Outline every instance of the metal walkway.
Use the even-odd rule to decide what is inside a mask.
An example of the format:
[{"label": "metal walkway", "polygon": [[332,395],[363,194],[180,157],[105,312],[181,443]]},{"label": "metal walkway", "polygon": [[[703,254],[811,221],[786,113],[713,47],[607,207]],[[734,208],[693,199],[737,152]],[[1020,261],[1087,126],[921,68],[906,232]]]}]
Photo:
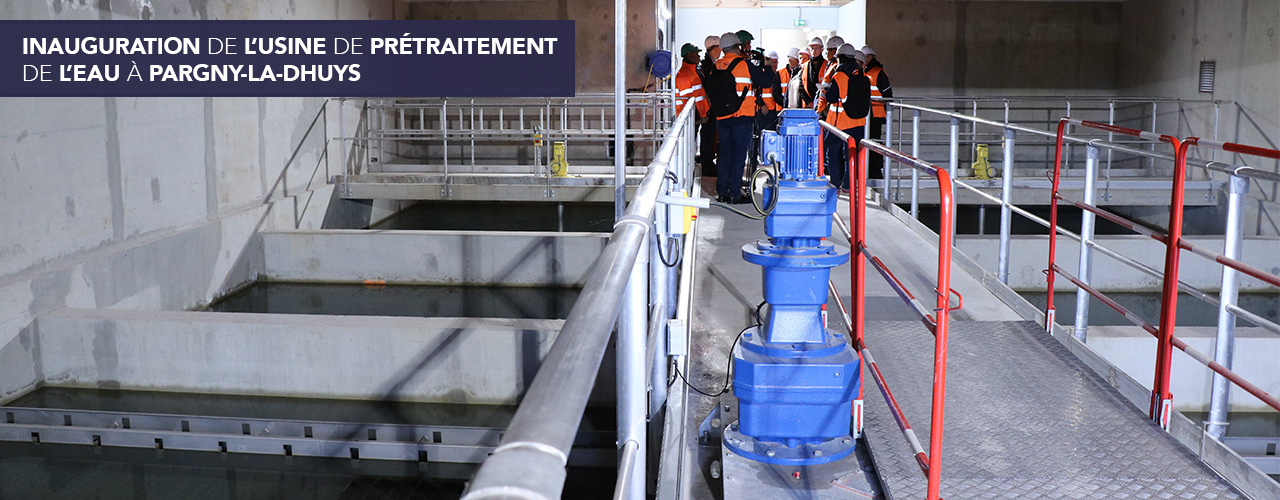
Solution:
[{"label": "metal walkway", "polygon": [[[1143,498],[1214,499],[1246,498],[1183,447],[1034,322],[1024,321],[978,280],[956,265],[951,287],[964,295],[964,308],[952,314],[942,477],[943,499],[988,498],[1134,499]],[[703,388],[723,382],[724,350],[750,318],[750,308],[760,300],[759,269],[742,261],[739,246],[764,236],[759,223],[711,209],[700,216],[699,251],[704,273],[695,287],[699,313],[695,315],[691,381]],[[870,270],[866,280],[866,341],[895,397],[922,442],[927,442],[932,381],[933,337],[881,278]],[[890,499],[924,499],[926,480],[875,383],[864,369],[865,435]],[[873,203],[868,203],[867,235],[877,254],[917,296],[929,295],[936,269],[936,245]],[[847,265],[833,269],[832,279],[847,304],[850,277]],[[707,414],[705,400],[688,414],[692,425]],[[845,328],[833,304],[829,327]],[[848,205],[842,201],[838,212],[847,218]]]},{"label": "metal walkway", "polygon": [[[1136,498],[1221,499],[1244,498],[1036,324],[1023,321],[955,321],[951,328],[941,494],[946,499],[1029,498],[1073,498],[1121,499]],[[930,405],[933,339],[918,322],[869,322],[865,338],[900,405],[908,416],[928,417]],[[866,430],[879,472],[893,498],[924,498],[926,483],[885,402],[873,385],[866,390]],[[915,428],[922,442],[928,441],[928,427],[922,419]]]}]

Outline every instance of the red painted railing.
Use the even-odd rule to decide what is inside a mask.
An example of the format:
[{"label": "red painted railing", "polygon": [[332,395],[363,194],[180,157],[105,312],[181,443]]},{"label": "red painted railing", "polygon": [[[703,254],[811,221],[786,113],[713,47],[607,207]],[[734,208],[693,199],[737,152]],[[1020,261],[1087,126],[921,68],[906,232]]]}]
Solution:
[{"label": "red painted railing", "polygon": [[[1054,284],[1056,275],[1061,275],[1083,290],[1157,338],[1156,361],[1149,415],[1164,428],[1168,428],[1172,402],[1171,385],[1172,348],[1177,348],[1275,409],[1280,410],[1280,400],[1193,348],[1174,336],[1179,286],[1178,282],[1180,251],[1184,249],[1272,285],[1280,286],[1280,277],[1203,248],[1182,238],[1183,207],[1187,152],[1191,146],[1209,147],[1234,153],[1280,159],[1280,150],[1190,138],[1183,141],[1171,136],[1099,123],[1064,118],[1060,121],[1057,134],[1050,207],[1049,262],[1047,273],[1046,329],[1054,325]],[[1066,198],[1059,193],[1063,143],[1068,126],[1079,126],[1171,144],[1175,151],[1175,155],[1167,233],[1162,234],[1099,207]],[[1159,321],[1153,325],[1055,264],[1058,201],[1062,201],[1165,244],[1165,260]]]},{"label": "red painted railing", "polygon": [[[844,139],[850,152],[848,164],[851,183],[849,226],[852,289],[850,309],[846,310],[833,285],[831,289],[846,320],[854,345],[890,409],[927,481],[927,500],[939,500],[946,382],[949,313],[963,306],[963,298],[951,288],[951,258],[954,236],[953,218],[954,204],[951,178],[946,170],[869,140],[858,141],[823,122],[827,132]],[[930,312],[867,246],[865,229],[866,225],[867,164],[872,150],[885,157],[936,178],[939,185],[940,207],[937,278],[935,307]],[[921,445],[865,342],[865,272],[867,263],[875,268],[896,292],[920,317],[922,322],[934,337],[933,386],[928,451]],[[855,432],[861,432],[861,395],[854,407]],[[958,307],[950,307],[950,294],[956,294],[960,301]]]}]

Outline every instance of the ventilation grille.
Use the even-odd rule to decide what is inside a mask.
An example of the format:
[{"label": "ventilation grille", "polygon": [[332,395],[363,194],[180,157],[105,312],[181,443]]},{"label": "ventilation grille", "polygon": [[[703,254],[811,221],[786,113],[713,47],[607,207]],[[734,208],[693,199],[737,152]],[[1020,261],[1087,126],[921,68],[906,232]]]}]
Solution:
[{"label": "ventilation grille", "polygon": [[1204,93],[1213,93],[1215,81],[1216,61],[1201,61],[1199,75],[1199,92]]}]

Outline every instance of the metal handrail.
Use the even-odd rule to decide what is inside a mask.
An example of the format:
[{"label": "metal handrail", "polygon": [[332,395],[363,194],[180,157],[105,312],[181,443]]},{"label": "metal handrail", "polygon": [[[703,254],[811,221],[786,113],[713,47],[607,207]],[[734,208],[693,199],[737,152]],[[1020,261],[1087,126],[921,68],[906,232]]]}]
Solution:
[{"label": "metal handrail", "polygon": [[[927,481],[927,500],[938,500],[940,493],[941,463],[950,311],[956,309],[950,306],[951,284],[951,256],[954,238],[954,202],[951,178],[947,171],[868,139],[857,140],[830,124],[821,122],[827,133],[845,141],[848,149],[859,153],[849,155],[848,173],[853,189],[850,195],[849,226],[853,229],[850,235],[852,288],[850,310],[857,320],[851,322],[851,338],[862,359],[870,363],[873,377],[892,411]],[[891,284],[900,283],[885,266],[869,254],[865,233],[866,221],[867,167],[871,151],[923,173],[935,177],[939,185],[941,208],[939,231],[935,317],[923,316],[924,324],[935,337],[930,432],[927,454],[916,438],[865,344],[865,269],[863,260],[867,259]],[[861,433],[862,387],[853,408],[855,431]],[[903,297],[910,307],[912,302],[907,291]]]},{"label": "metal handrail", "polygon": [[657,152],[625,213],[615,224],[615,229],[547,356],[525,395],[498,447],[479,468],[464,499],[503,498],[560,499],[565,477],[565,466],[616,317],[620,309],[624,291],[649,232],[657,201],[680,143],[691,136],[682,132],[692,125],[692,106],[683,112]]},{"label": "metal handrail", "polygon": [[[1239,316],[1273,331],[1280,330],[1280,326],[1251,313],[1240,315],[1234,304],[1236,289],[1233,273],[1239,272],[1280,287],[1280,276],[1244,264],[1235,256],[1219,254],[1182,239],[1183,187],[1186,181],[1180,174],[1185,168],[1188,148],[1202,144],[1225,151],[1280,159],[1280,151],[1192,138],[1182,141],[1174,137],[1097,123],[1064,118],[1059,123],[1052,192],[1047,283],[1046,329],[1054,324],[1053,289],[1054,275],[1061,275],[1078,287],[1078,297],[1093,296],[1158,339],[1150,416],[1164,428],[1168,428],[1171,411],[1172,395],[1169,388],[1171,382],[1172,348],[1177,348],[1215,372],[1215,385],[1211,403],[1210,432],[1220,437],[1225,416],[1226,394],[1225,382],[1218,384],[1218,378],[1235,384],[1275,409],[1280,410],[1280,401],[1229,369],[1234,333],[1234,317]],[[1095,206],[1091,203],[1069,200],[1058,193],[1058,182],[1061,165],[1062,138],[1069,126],[1081,126],[1168,143],[1176,149],[1168,233],[1164,234],[1143,227],[1123,217]],[[1061,199],[1086,211],[1081,242],[1091,241],[1092,216],[1098,215],[1160,242],[1166,246],[1165,270],[1157,275],[1163,282],[1160,321],[1154,326],[1089,285],[1087,254],[1083,244],[1080,276],[1074,276],[1055,263],[1055,250],[1057,203]],[[1217,300],[1208,300],[1208,295],[1203,293],[1192,295],[1220,307],[1218,361],[1201,353],[1173,335],[1176,324],[1177,292],[1184,287],[1178,280],[1180,250],[1185,250],[1230,268],[1224,272],[1222,297]],[[1238,192],[1233,186],[1228,221],[1238,219]],[[1233,242],[1233,233],[1238,237],[1238,228],[1234,231],[1228,230],[1225,254],[1238,250],[1238,240]],[[1077,338],[1084,339],[1080,332],[1082,319],[1087,326],[1087,309],[1077,307]]]}]

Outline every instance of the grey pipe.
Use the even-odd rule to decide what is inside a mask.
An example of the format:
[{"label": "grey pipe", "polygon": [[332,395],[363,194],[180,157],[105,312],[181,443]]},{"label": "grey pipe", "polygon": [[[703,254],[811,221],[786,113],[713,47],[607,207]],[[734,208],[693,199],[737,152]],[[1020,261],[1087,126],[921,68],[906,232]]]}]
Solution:
[{"label": "grey pipe", "polygon": [[615,116],[614,139],[614,151],[615,187],[614,191],[615,211],[615,220],[620,220],[624,213],[626,184],[625,179],[625,108],[626,94],[625,89],[626,61],[625,57],[626,53],[626,0],[615,0],[614,12],[615,16],[614,43],[615,47],[614,54],[615,59],[614,70],[614,110]]},{"label": "grey pipe", "polygon": [[[1081,238],[1078,272],[1079,280],[1088,285],[1091,281],[1092,250],[1089,243],[1093,241],[1095,231],[1096,215],[1090,211],[1083,211],[1081,230],[1080,234]],[[1095,204],[1097,170],[1100,153],[1098,148],[1091,144],[1087,148],[1084,196],[1083,202],[1090,205]],[[1086,342],[1091,295],[1083,289],[1079,288],[1076,295],[1075,338],[1082,342]]]},{"label": "grey pipe", "polygon": [[1001,201],[1001,219],[998,258],[998,279],[1004,284],[1008,285],[1012,218],[1011,201],[1014,155],[1015,131],[1011,129],[1006,129],[1003,148],[1002,182]]},{"label": "grey pipe", "polygon": [[[1228,369],[1232,367],[1236,323],[1235,316],[1230,309],[1238,300],[1237,271],[1229,266],[1223,266],[1221,284],[1215,353],[1215,361]],[[1249,186],[1248,179],[1232,175],[1229,182],[1228,210],[1224,241],[1224,255],[1229,258],[1239,260],[1241,255],[1243,201],[1248,192]],[[1231,383],[1215,371],[1213,375],[1209,417],[1207,424],[1207,431],[1211,436],[1220,439],[1225,435],[1229,408],[1229,395]]]},{"label": "grey pipe", "polygon": [[[918,199],[919,187],[919,173],[917,169],[912,169],[911,176],[911,195],[910,212],[912,217],[919,220],[919,203]],[[920,152],[920,110],[913,111],[912,126],[912,146],[911,155],[915,158],[919,158]]]},{"label": "grey pipe", "polygon": [[[645,369],[648,365],[645,354],[646,350],[649,288],[649,249],[652,238],[647,237],[642,241],[629,279],[626,284],[617,328],[616,355],[616,396],[617,438],[620,447],[635,442],[638,456],[646,456],[646,429],[648,400],[646,390],[648,379]],[[646,460],[634,460],[629,464],[623,463],[619,465],[619,475],[628,475],[633,478],[618,498],[630,500],[643,500],[645,496],[645,472]]]}]

